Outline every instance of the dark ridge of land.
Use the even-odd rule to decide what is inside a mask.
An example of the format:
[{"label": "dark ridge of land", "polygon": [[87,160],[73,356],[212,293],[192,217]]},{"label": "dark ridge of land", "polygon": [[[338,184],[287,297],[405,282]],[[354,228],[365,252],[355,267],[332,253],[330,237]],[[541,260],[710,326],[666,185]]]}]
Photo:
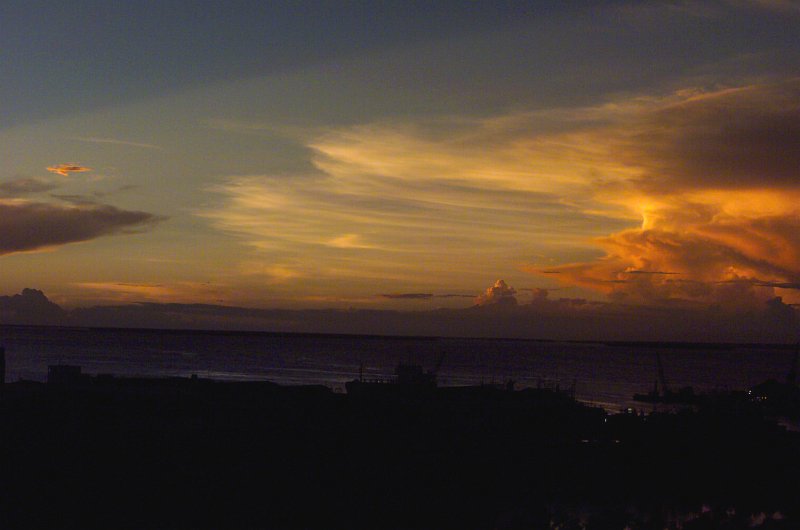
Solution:
[{"label": "dark ridge of land", "polygon": [[19,382],[2,387],[0,427],[2,443],[2,490],[0,494],[0,528],[205,528],[492,529],[549,528],[552,523],[568,528],[746,528],[763,515],[765,528],[797,528],[800,485],[800,439],[762,416],[746,399],[718,400],[699,410],[675,414],[613,415],[582,405],[563,393],[538,389],[515,391],[495,387],[429,388],[374,386],[356,395],[337,394],[322,386],[288,387],[266,382],[228,383],[192,378],[150,379],[82,376],[65,369],[48,384]]},{"label": "dark ridge of land", "polygon": [[798,343],[738,343],[716,342],[683,342],[661,341],[587,341],[611,346],[632,347],[638,347],[656,349],[660,349],[715,350],[731,350],[743,347],[764,349],[787,350],[793,350],[798,347]]},{"label": "dark ridge of land", "polygon": [[781,350],[796,350],[799,343],[731,342],[648,341],[579,340],[507,337],[455,336],[417,335],[395,335],[336,333],[286,332],[242,330],[223,330],[187,328],[183,329],[169,328],[150,328],[81,326],[0,324],[0,330],[4,328],[29,329],[49,329],[56,330],[113,332],[130,333],[142,333],[158,335],[182,335],[187,334],[225,336],[255,336],[285,338],[361,339],[372,340],[417,341],[464,341],[551,343],[589,344],[605,346],[658,349],[731,350],[738,348],[751,348]]},{"label": "dark ridge of land", "polygon": [[287,338],[320,338],[343,339],[372,339],[405,341],[410,340],[428,340],[433,341],[454,338],[419,335],[390,335],[368,334],[333,333],[289,332],[242,330],[226,330],[185,328],[115,327],[48,325],[34,325],[0,324],[0,328],[37,329],[45,328],[56,330],[82,331],[91,332],[95,331],[104,332],[138,333],[160,335],[181,335],[186,334],[228,336],[257,336]]}]

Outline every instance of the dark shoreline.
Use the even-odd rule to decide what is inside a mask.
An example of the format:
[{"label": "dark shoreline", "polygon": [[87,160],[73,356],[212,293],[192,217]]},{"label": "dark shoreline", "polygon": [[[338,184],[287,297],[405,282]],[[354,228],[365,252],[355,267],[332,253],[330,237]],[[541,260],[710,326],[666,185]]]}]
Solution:
[{"label": "dark shoreline", "polygon": [[47,325],[0,324],[0,333],[5,328],[34,330],[39,329],[79,331],[111,333],[122,332],[148,333],[158,335],[175,335],[188,334],[222,336],[244,336],[290,338],[357,339],[371,340],[420,341],[437,341],[460,340],[493,342],[497,341],[529,343],[562,343],[654,349],[685,349],[732,350],[738,348],[754,348],[772,350],[795,350],[799,343],[731,342],[646,341],[586,340],[577,340],[509,337],[409,335],[354,334],[348,333],[286,332],[193,328],[120,327]]},{"label": "dark shoreline", "polygon": [[[474,387],[423,392],[387,391],[358,397],[338,394],[322,386],[289,387],[265,382],[223,382],[191,378],[148,379],[101,376],[60,383],[16,383],[5,386],[2,402],[3,461],[2,527],[20,528],[105,526],[119,528],[532,528],[556,517],[584,517],[587,529],[624,527],[625,521],[650,529],[705,505],[728,525],[701,528],[740,528],[751,514],[780,512],[780,520],[768,519],[773,528],[792,528],[798,520],[796,502],[800,488],[800,436],[780,428],[741,401],[718,402],[704,410],[642,416],[627,414],[612,415],[580,404],[559,391],[529,389],[511,392],[495,387]],[[738,510],[738,518],[723,515],[732,507]]]}]

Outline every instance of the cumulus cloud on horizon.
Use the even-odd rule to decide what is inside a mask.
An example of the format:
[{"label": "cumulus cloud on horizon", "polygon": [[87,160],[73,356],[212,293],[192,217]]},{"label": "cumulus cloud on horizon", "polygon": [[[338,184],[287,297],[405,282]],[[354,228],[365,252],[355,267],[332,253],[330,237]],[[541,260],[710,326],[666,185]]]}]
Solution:
[{"label": "cumulus cloud on horizon", "polygon": [[503,306],[517,306],[516,291],[513,287],[508,286],[504,280],[498,279],[494,285],[486,289],[482,294],[475,298],[475,304],[478,306],[490,306],[494,305]]}]

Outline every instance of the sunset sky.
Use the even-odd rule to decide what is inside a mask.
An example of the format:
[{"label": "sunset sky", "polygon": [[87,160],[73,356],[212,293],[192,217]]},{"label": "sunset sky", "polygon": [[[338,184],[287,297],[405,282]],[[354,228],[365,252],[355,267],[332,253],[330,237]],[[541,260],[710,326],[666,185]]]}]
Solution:
[{"label": "sunset sky", "polygon": [[[316,2],[196,1],[139,2],[10,0],[0,6],[0,295],[34,287],[65,308],[133,302],[203,303],[260,308],[360,308],[422,310],[469,307],[507,291],[521,304],[563,298],[638,306],[759,308],[778,295],[788,305],[800,300],[800,2],[788,0],[730,0],[686,2]],[[486,292],[500,278],[506,285]]]}]

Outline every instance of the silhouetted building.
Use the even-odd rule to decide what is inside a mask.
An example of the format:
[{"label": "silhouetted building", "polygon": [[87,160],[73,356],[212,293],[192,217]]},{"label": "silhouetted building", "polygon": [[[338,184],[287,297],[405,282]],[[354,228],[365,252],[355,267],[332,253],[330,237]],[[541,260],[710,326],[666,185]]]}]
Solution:
[{"label": "silhouetted building", "polygon": [[6,368],[5,359],[5,348],[2,346],[0,346],[0,395],[3,395],[5,380],[5,372]]},{"label": "silhouetted building", "polygon": [[79,383],[83,378],[80,366],[70,365],[50,365],[48,368],[48,372],[47,383],[53,385],[71,385]]}]

